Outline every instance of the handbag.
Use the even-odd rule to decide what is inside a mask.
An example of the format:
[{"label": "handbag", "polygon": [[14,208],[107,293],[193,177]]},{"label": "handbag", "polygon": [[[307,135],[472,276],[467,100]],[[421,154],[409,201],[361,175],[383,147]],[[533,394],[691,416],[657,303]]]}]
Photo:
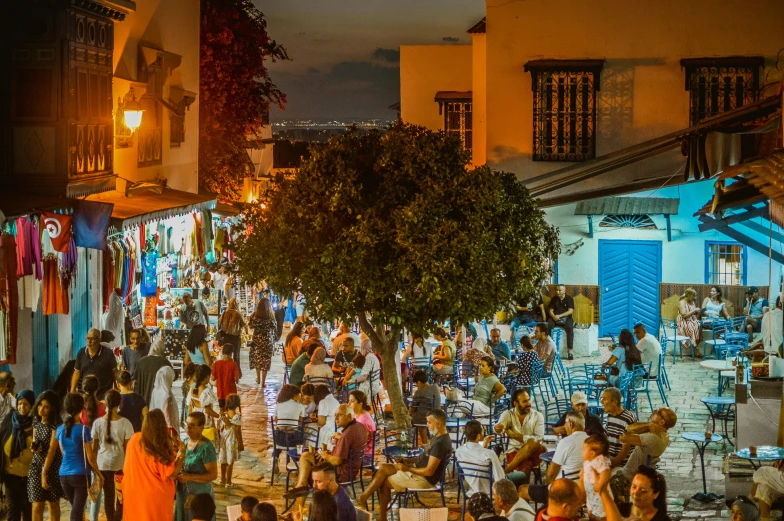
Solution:
[{"label": "handbag", "polygon": [[445,391],[445,395],[446,401],[456,401],[460,400],[459,392],[457,388],[446,387]]},{"label": "handbag", "polygon": [[[100,476],[96,475],[96,479],[91,484],[87,474],[85,477],[88,489],[88,494],[90,499],[93,503],[97,502],[102,490],[102,485],[101,481]],[[82,430],[83,450],[83,457],[86,470],[89,469],[86,457],[86,450],[87,450],[84,446],[84,434],[87,427],[83,426]]]}]

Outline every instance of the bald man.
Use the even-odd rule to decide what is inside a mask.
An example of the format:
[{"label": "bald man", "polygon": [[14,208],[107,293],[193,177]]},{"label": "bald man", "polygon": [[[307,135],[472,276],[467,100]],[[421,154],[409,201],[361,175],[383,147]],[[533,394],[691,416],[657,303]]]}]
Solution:
[{"label": "bald man", "polygon": [[577,519],[580,510],[585,503],[585,495],[581,490],[575,481],[565,478],[561,478],[554,481],[550,486],[547,504],[547,508],[542,510],[537,514],[536,521],[541,521],[545,519],[554,520],[552,519],[565,520]]},{"label": "bald man", "polygon": [[80,349],[76,357],[74,372],[71,379],[70,392],[77,392],[83,378],[89,375],[95,375],[99,381],[98,398],[102,399],[106,391],[112,388],[117,376],[117,362],[113,350],[101,345],[101,330],[93,328],[88,331],[86,339],[86,347]]},{"label": "bald man", "polygon": [[[338,428],[342,428],[342,432],[334,434],[332,439],[336,440],[334,449],[317,454],[305,453],[301,456],[299,466],[299,474],[297,486],[283,496],[289,498],[297,498],[297,501],[304,505],[305,499],[309,490],[308,483],[312,468],[326,462],[337,468],[339,483],[345,483],[351,481],[358,473],[362,463],[362,456],[367,443],[368,431],[366,427],[355,420],[352,409],[347,404],[342,404],[335,411],[335,423]],[[353,457],[351,468],[348,461],[352,455]]]}]

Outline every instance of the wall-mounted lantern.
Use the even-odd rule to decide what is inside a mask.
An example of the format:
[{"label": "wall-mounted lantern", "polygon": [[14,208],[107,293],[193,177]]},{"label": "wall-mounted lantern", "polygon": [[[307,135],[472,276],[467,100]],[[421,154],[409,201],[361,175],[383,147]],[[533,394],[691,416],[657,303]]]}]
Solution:
[{"label": "wall-mounted lantern", "polygon": [[140,127],[144,110],[138,100],[134,96],[131,88],[131,100],[126,103],[123,110],[125,124],[130,130],[132,134]]}]

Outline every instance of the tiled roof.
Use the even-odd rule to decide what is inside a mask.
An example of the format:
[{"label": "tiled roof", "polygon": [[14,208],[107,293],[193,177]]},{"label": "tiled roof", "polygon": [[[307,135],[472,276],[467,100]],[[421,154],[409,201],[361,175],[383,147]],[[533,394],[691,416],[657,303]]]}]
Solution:
[{"label": "tiled roof", "polygon": [[486,33],[486,17],[478,22],[467,31],[468,34],[482,34]]},{"label": "tiled roof", "polygon": [[645,215],[649,214],[660,215],[674,215],[678,213],[679,198],[655,198],[633,197],[604,197],[591,200],[579,202],[576,206],[574,215]]}]

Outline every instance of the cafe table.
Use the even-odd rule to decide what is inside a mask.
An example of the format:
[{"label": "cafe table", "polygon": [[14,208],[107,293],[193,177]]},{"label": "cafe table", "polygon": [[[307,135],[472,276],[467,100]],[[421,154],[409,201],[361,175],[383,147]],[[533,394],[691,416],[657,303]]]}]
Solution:
[{"label": "cafe table", "polygon": [[757,446],[755,455],[752,456],[749,448],[740,449],[735,452],[735,455],[739,458],[748,460],[756,470],[762,462],[767,462],[780,460],[784,460],[784,448],[765,445],[767,446]]},{"label": "cafe table", "polygon": [[718,372],[717,373],[718,391],[718,396],[722,396],[722,371],[734,371],[735,369],[730,360],[704,360],[699,364],[704,368]]},{"label": "cafe table", "polygon": [[705,472],[704,457],[704,453],[707,447],[710,443],[723,441],[724,437],[714,432],[710,438],[707,439],[704,432],[684,432],[681,436],[684,440],[692,441],[696,446],[699,452],[703,484],[703,495],[707,494],[707,488]]}]

